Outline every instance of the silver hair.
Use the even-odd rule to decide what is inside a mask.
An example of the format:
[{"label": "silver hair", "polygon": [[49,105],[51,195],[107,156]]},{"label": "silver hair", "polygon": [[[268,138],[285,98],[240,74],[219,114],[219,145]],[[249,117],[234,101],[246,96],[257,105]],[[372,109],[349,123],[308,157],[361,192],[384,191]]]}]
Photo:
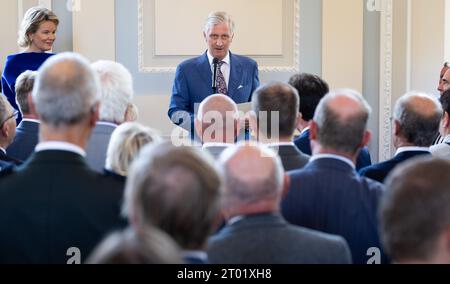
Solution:
[{"label": "silver hair", "polygon": [[38,73],[32,94],[37,113],[42,121],[56,127],[62,125],[73,125],[78,123],[89,115],[94,109],[99,100],[99,82],[98,77],[91,67],[88,61],[80,55],[74,53],[66,52],[52,57],[43,64]]},{"label": "silver hair", "polygon": [[[398,99],[394,108],[393,117],[399,124],[401,133],[407,141],[415,145],[416,146],[429,147],[433,142],[439,129],[440,120],[442,119],[443,112],[441,104],[437,101],[438,100],[427,94],[418,92],[409,92]],[[419,107],[413,105],[412,100],[416,98],[419,98],[433,103],[435,108],[433,113],[429,115],[421,111]]]},{"label": "silver hair", "polygon": [[226,23],[228,26],[230,30],[231,35],[235,34],[234,33],[235,25],[233,20],[229,14],[225,12],[219,11],[215,12],[213,12],[209,14],[205,24],[204,31],[205,34],[213,27],[217,25],[222,23]]},{"label": "silver hair", "polygon": [[[221,155],[219,160],[222,168],[224,178],[225,188],[224,200],[225,206],[229,206],[244,205],[264,200],[269,198],[273,198],[279,195],[283,188],[284,176],[284,171],[280,157],[271,149],[261,144],[252,143],[240,144],[236,146],[228,147]],[[261,159],[268,158],[272,160],[273,166],[271,174],[267,176],[260,176],[259,178],[251,180],[243,179],[244,172],[241,176],[239,176],[233,173],[228,166],[227,163],[242,147],[249,145],[259,150],[261,155]],[[247,161],[241,161],[244,163]]]},{"label": "silver hair", "polygon": [[121,64],[113,61],[98,61],[92,64],[92,68],[98,73],[101,87],[101,99],[99,120],[121,124],[125,121],[125,115],[128,107],[131,103],[133,96],[133,83],[132,76],[128,70]]},{"label": "silver hair", "polygon": [[110,140],[108,147],[105,167],[109,170],[111,170],[123,176],[127,176],[129,167],[131,163],[137,156],[141,148],[147,144],[152,143],[158,143],[162,141],[162,138],[153,130],[136,122],[130,122],[128,123],[124,123],[117,127],[112,134]]},{"label": "silver hair", "polygon": [[36,71],[27,70],[20,75],[16,80],[15,88],[16,98],[16,102],[22,114],[30,114],[30,107],[28,101],[28,97],[31,93],[33,89],[35,80],[37,73]]},{"label": "silver hair", "polygon": [[40,24],[46,21],[52,21],[57,27],[59,23],[59,18],[50,10],[44,7],[37,6],[31,8],[26,12],[22,21],[21,26],[18,33],[18,46],[25,48],[31,46],[31,40],[28,35],[35,33],[39,28]]},{"label": "silver hair", "polygon": [[[315,112],[313,120],[317,123],[318,132],[317,134],[319,143],[323,146],[329,148],[348,154],[354,154],[358,149],[367,128],[368,119],[371,112],[371,108],[361,94],[354,90],[348,89],[338,89],[327,94],[320,102]],[[346,97],[356,102],[361,106],[357,109],[355,109],[353,114],[343,119],[340,114],[331,109],[329,105],[331,101],[338,97]]]}]

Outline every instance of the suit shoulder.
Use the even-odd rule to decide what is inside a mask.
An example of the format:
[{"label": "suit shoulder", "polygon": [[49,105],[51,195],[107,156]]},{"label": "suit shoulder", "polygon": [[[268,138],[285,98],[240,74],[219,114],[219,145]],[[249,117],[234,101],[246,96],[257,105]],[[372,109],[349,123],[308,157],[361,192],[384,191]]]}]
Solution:
[{"label": "suit shoulder", "polygon": [[243,55],[239,55],[233,54],[233,56],[241,62],[245,64],[257,65],[257,62],[253,59],[249,57]]},{"label": "suit shoulder", "polygon": [[0,183],[7,177],[8,177],[12,175],[14,171],[14,167],[13,165],[8,163],[4,163],[0,161]]},{"label": "suit shoulder", "polygon": [[200,55],[202,56],[199,56],[187,59],[181,62],[177,67],[177,69],[182,69],[197,65],[199,62],[200,61],[204,59],[204,55]]}]

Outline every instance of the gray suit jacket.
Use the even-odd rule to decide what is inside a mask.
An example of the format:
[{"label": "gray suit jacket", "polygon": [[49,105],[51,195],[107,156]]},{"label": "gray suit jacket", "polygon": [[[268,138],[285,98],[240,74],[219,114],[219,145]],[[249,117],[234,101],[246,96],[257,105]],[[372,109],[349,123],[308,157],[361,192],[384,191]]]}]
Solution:
[{"label": "gray suit jacket", "polygon": [[22,120],[18,126],[16,130],[16,135],[14,139],[12,144],[8,147],[7,152],[10,156],[23,161],[27,160],[31,155],[33,153],[36,146],[39,140],[39,123],[31,121],[26,120]]},{"label": "gray suit jacket", "polygon": [[296,226],[288,224],[279,214],[260,214],[262,215],[247,216],[240,220],[224,227],[218,234],[210,238],[208,249],[208,255],[210,263],[231,264],[307,264],[332,263],[347,264],[351,263],[351,258],[350,251],[345,241],[342,237],[327,234]]},{"label": "gray suit jacket", "polygon": [[92,132],[86,151],[87,154],[86,159],[88,164],[90,168],[102,174],[105,165],[106,159],[106,154],[108,146],[112,132],[118,127],[109,124],[105,124],[102,122],[98,122]]},{"label": "gray suit jacket", "polygon": [[279,146],[270,146],[270,148],[278,152],[278,154],[280,157],[285,171],[289,171],[302,168],[309,162],[310,156],[303,153],[294,145],[281,145]]}]

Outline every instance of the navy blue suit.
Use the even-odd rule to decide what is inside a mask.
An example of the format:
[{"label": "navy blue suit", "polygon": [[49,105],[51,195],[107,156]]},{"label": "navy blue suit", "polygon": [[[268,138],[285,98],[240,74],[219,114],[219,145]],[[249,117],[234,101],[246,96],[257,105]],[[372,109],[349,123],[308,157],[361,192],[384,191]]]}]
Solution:
[{"label": "navy blue suit", "polygon": [[288,222],[297,225],[344,237],[350,248],[354,264],[365,264],[370,258],[367,254],[368,249],[372,247],[381,248],[378,232],[377,212],[380,198],[384,190],[384,186],[378,182],[359,176],[355,170],[348,164],[340,160],[332,158],[324,158],[311,161],[303,169],[290,172],[291,182],[289,191],[282,201],[282,213]]},{"label": "navy blue suit", "polygon": [[[304,153],[308,155],[312,155],[312,152],[310,144],[309,134],[309,130],[307,130],[303,132],[302,131],[301,135],[294,140],[294,144]],[[371,159],[371,157],[369,151],[367,147],[363,147],[365,148],[362,148],[357,158],[356,165],[356,170],[358,170],[364,167],[370,166],[372,164]]]},{"label": "navy blue suit", "polygon": [[16,129],[16,134],[14,138],[13,143],[8,147],[7,152],[11,156],[23,161],[27,160],[31,155],[33,153],[36,146],[39,140],[39,123],[31,121],[22,120]]},{"label": "navy blue suit", "polygon": [[[212,94],[212,70],[206,52],[203,55],[184,61],[177,67],[168,114],[171,119],[175,113],[180,111],[187,112],[190,116],[190,124],[185,121],[174,121],[188,130],[190,126],[193,131],[193,117],[195,110],[195,104],[199,104],[208,96]],[[230,51],[230,75],[228,89],[228,96],[237,103],[245,103],[251,101],[251,96],[254,90],[259,86],[258,69],[257,63],[253,60],[247,57],[233,54]]]},{"label": "navy blue suit", "polygon": [[380,182],[384,182],[385,179],[392,170],[399,164],[411,158],[413,158],[419,155],[431,155],[430,152],[422,151],[408,151],[404,152],[401,152],[391,159],[362,169],[359,171],[359,175],[367,177]]}]

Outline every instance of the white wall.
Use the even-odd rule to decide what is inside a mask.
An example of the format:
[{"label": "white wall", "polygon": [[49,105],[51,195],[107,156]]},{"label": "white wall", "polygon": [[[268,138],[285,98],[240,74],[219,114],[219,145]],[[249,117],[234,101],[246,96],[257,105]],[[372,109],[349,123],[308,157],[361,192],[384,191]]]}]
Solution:
[{"label": "white wall", "polygon": [[362,93],[363,72],[363,1],[359,0],[324,0],[323,3],[322,59],[322,77],[329,83],[331,88],[353,88]]}]

